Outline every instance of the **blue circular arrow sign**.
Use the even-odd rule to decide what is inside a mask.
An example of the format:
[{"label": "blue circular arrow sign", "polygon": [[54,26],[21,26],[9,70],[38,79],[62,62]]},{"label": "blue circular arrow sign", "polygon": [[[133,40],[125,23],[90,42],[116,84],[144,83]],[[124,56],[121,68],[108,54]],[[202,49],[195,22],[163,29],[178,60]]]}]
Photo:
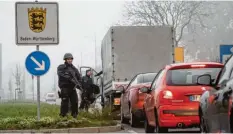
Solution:
[{"label": "blue circular arrow sign", "polygon": [[50,60],[48,56],[43,52],[39,51],[35,51],[31,53],[27,56],[25,63],[26,68],[27,70],[31,75],[38,76],[45,75],[43,74],[47,73],[50,67]]}]

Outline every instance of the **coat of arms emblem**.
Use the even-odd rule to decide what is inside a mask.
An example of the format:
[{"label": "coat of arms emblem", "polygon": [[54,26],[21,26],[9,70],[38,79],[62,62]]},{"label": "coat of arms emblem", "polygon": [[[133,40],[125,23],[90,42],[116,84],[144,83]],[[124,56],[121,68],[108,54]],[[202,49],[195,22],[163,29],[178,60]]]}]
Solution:
[{"label": "coat of arms emblem", "polygon": [[38,7],[34,8],[32,6],[31,10],[29,7],[28,10],[28,16],[29,26],[32,31],[36,33],[40,33],[41,32],[45,29],[46,23],[46,8],[41,8],[43,7],[39,8]]}]

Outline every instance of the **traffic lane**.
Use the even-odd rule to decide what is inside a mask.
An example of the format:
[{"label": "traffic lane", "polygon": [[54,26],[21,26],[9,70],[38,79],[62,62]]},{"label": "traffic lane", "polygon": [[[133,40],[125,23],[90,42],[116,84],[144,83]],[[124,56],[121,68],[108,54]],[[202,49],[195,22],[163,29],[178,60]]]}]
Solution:
[{"label": "traffic lane", "polygon": [[[122,124],[122,125],[124,129],[123,131],[122,129],[122,132],[131,133],[145,133],[144,127],[142,122],[138,127],[134,128],[132,127],[128,124]],[[197,128],[190,128],[188,129],[169,129],[169,133],[199,133],[199,130],[201,129]]]}]

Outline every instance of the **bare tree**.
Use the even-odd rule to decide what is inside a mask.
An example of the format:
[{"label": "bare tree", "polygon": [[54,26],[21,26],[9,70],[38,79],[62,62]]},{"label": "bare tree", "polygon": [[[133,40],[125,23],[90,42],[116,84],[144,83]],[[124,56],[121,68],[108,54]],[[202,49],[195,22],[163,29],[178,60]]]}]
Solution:
[{"label": "bare tree", "polygon": [[54,82],[52,90],[54,92],[56,92],[57,88],[56,73],[54,73]]},{"label": "bare tree", "polygon": [[[201,1],[150,1],[146,0],[148,1],[139,1],[127,3],[125,7],[126,11],[125,17],[127,18],[127,24],[128,22],[132,25],[145,25],[149,26],[160,25],[167,25],[172,26],[174,33],[175,43],[174,41],[175,46],[178,46],[181,39],[182,39],[184,30],[187,26],[187,25],[191,23],[195,23],[200,25],[204,27],[206,27],[203,22],[203,18],[204,19],[212,14],[213,14],[210,9],[214,6],[210,6],[210,2],[208,3]],[[205,8],[208,7],[207,9]]]},{"label": "bare tree", "polygon": [[[12,72],[15,80],[16,88],[17,90],[18,88],[18,93],[21,93],[19,94],[18,95],[19,97],[22,92],[20,88],[21,87],[21,83],[22,79],[21,81],[22,73],[20,67],[19,63],[18,65],[17,63],[15,70],[15,72]],[[15,91],[15,95],[16,97],[16,93]]]},{"label": "bare tree", "polygon": [[8,82],[9,96],[10,99],[13,99],[13,92],[12,79],[10,78]]},{"label": "bare tree", "polygon": [[[195,52],[199,49],[201,50],[199,57],[201,59],[206,59],[208,56],[210,61],[215,61],[219,62],[219,44],[232,44],[233,42],[232,40],[233,28],[231,25],[233,21],[233,8],[232,10],[233,2],[231,1],[215,1],[210,3],[218,6],[214,6],[215,8],[215,14],[205,19],[203,23],[208,24],[208,28],[203,28],[197,25],[198,26],[193,26],[192,24],[188,25],[188,33],[183,36],[183,38],[189,46],[188,48],[189,50],[189,54],[193,54]],[[189,39],[193,41],[188,42]]]},{"label": "bare tree", "polygon": [[20,88],[22,89],[22,98],[25,99],[26,99],[26,88],[25,90],[26,86],[26,82],[25,69],[23,71],[21,82]]}]

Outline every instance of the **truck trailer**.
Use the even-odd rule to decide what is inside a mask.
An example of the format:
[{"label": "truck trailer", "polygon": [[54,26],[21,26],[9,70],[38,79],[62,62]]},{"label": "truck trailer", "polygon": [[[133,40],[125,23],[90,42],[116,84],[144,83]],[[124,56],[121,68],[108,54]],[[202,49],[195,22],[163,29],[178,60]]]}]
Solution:
[{"label": "truck trailer", "polygon": [[157,72],[163,67],[168,64],[174,63],[174,44],[173,31],[170,26],[112,26],[108,31],[104,37],[102,41],[101,50],[102,68],[103,74],[103,91],[104,96],[105,104],[112,106],[116,109],[120,109],[120,104],[119,100],[121,92],[117,90],[117,87],[122,86],[127,86],[134,75],[139,73],[150,72]]}]

